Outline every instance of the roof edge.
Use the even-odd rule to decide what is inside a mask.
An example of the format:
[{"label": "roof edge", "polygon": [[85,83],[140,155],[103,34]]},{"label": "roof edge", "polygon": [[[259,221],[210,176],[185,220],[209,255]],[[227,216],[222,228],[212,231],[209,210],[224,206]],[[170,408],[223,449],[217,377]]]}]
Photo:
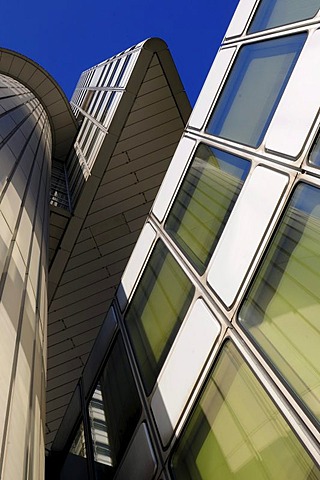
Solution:
[{"label": "roof edge", "polygon": [[40,101],[47,113],[52,128],[53,146],[53,157],[64,160],[70,148],[73,139],[78,130],[78,126],[68,101],[62,89],[49,73],[42,67],[34,61],[18,52],[0,47],[0,73],[9,76],[18,81],[29,89]]}]

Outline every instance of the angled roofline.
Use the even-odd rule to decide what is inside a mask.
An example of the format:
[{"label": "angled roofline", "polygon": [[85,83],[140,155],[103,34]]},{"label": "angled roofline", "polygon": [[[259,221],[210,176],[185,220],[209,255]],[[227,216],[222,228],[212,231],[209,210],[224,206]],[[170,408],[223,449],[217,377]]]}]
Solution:
[{"label": "angled roofline", "polygon": [[[177,110],[181,124],[181,134],[191,112],[191,107],[173,59],[166,43],[158,38],[150,38],[86,70],[87,71],[131,52],[140,51],[122,97],[108,127],[108,132],[101,146],[90,175],[85,183],[71,216],[67,222],[49,269],[49,296],[48,301],[49,307],[56,300],[55,296],[65,270],[80,232],[83,227],[102,178],[108,170],[110,159],[122,153],[119,151],[114,154],[127,120],[136,102],[142,102],[138,94],[153,60],[157,60],[162,70],[161,76],[165,78],[172,102]],[[78,390],[76,386],[72,398],[61,417],[61,424],[50,434],[55,434],[50,450],[56,454],[63,451],[67,446],[73,426],[80,414],[81,404]],[[103,333],[98,333],[86,367],[82,373],[86,380],[85,394],[88,395],[97,372],[97,366],[105,353],[106,339]],[[157,137],[159,141],[159,150],[166,145],[167,135],[159,132]],[[123,141],[134,143],[132,147],[126,145],[124,153],[134,148],[136,135],[132,135]],[[157,104],[157,89],[146,91],[144,95],[154,95],[154,103]],[[109,319],[101,326],[101,332],[109,332]],[[149,140],[149,133],[140,147],[144,146]],[[104,313],[108,319],[112,308]],[[121,205],[121,198],[117,197],[117,205]],[[142,122],[138,119],[137,126]],[[145,167],[151,166],[146,162]],[[163,124],[167,123],[165,118]],[[64,334],[68,333],[66,328]],[[126,234],[121,234],[124,238]],[[50,360],[50,351],[48,356]]]}]

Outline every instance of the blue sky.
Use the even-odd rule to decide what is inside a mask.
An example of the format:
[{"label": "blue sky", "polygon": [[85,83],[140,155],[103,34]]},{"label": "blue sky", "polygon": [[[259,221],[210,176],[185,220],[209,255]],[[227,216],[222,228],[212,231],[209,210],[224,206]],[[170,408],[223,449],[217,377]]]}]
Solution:
[{"label": "blue sky", "polygon": [[107,0],[56,0],[52,1],[40,0],[15,0],[4,2],[1,8],[0,46],[18,51],[33,59],[45,68],[58,82],[69,99],[82,71],[151,36],[163,38],[168,44],[190,100],[194,104],[217,50],[239,0],[126,0],[114,2]]}]

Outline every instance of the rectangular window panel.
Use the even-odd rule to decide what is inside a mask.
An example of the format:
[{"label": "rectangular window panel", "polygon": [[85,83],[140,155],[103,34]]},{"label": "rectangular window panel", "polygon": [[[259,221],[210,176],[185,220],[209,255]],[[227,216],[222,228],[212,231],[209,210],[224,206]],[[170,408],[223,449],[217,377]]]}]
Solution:
[{"label": "rectangular window panel", "polygon": [[232,210],[250,168],[250,162],[235,156],[201,144],[197,150],[190,167],[177,195],[165,226],[165,228],[198,271],[203,274]]},{"label": "rectangular window panel", "polygon": [[261,0],[260,4],[254,17],[248,33],[252,33],[296,22],[314,17],[320,8],[320,0],[309,0],[305,1],[297,0]]},{"label": "rectangular window panel", "polygon": [[260,269],[239,313],[240,325],[269,359],[282,378],[287,382],[298,397],[307,407],[318,423],[320,416],[320,264],[320,189],[301,183],[297,187],[289,204],[282,221],[266,255]]},{"label": "rectangular window panel", "polygon": [[207,133],[254,147],[259,146],[262,141],[292,72],[306,38],[306,33],[299,34],[265,41],[246,45],[241,48],[208,124]]},{"label": "rectangular window panel", "polygon": [[91,433],[96,470],[98,476],[109,471],[110,467],[116,467],[119,463],[127,447],[139,420],[141,412],[141,407],[139,397],[129,363],[122,339],[119,335],[114,344],[98,383],[89,404],[88,410],[91,427]]},{"label": "rectangular window panel", "polygon": [[160,371],[177,333],[193,297],[194,288],[190,281],[172,255],[161,241],[158,240],[141,279],[125,317],[125,321],[145,388],[149,396]]},{"label": "rectangular window panel", "polygon": [[232,343],[228,342],[223,349],[204,391],[188,424],[180,439],[172,459],[173,476],[177,480],[210,480],[217,479],[232,480],[277,480],[281,479],[302,480],[319,479],[319,471],[269,397]]}]

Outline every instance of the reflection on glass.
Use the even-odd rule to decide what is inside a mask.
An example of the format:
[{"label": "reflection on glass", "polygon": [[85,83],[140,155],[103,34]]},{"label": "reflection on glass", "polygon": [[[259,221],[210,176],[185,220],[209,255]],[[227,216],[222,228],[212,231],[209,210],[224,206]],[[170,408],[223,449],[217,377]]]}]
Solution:
[{"label": "reflection on glass", "polygon": [[123,342],[119,335],[114,344],[98,383],[91,399],[88,410],[90,420],[94,459],[96,463],[96,472],[100,478],[99,472],[102,476],[107,470],[102,468],[103,465],[113,467],[118,465],[128,445],[139,419],[141,411],[141,407],[139,398]]},{"label": "reflection on glass", "polygon": [[300,480],[314,480],[320,478],[319,472],[279,412],[232,343],[227,342],[218,360],[211,376],[186,429],[182,435],[172,459],[172,468],[175,480],[211,480],[215,479],[232,480],[277,480],[281,479]]},{"label": "reflection on glass", "polygon": [[277,232],[239,314],[240,324],[267,356],[280,374],[288,383],[318,421],[320,417],[320,254],[320,190],[310,185],[301,183],[297,187]]},{"label": "reflection on glass", "polygon": [[246,45],[241,48],[224,88],[218,100],[208,125],[207,132],[236,142],[256,147],[261,143],[292,72],[306,38],[305,32],[298,34]]},{"label": "reflection on glass", "polygon": [[112,466],[113,464],[107,425],[106,420],[101,388],[100,382],[96,387],[89,405],[89,414],[91,430],[91,436],[93,445],[94,461],[107,465]]},{"label": "reflection on glass", "polygon": [[86,458],[86,449],[84,431],[84,426],[82,421],[77,432],[74,439],[69,452],[76,455]]},{"label": "reflection on glass", "polygon": [[158,241],[147,265],[125,317],[125,321],[147,394],[150,394],[155,382],[193,297],[194,288],[186,275],[162,242]]},{"label": "reflection on glass", "polygon": [[251,33],[284,25],[311,18],[317,13],[320,7],[320,0],[309,0],[305,1],[297,0],[261,0],[261,1],[248,32]]},{"label": "reflection on glass", "polygon": [[318,132],[318,135],[316,139],[310,152],[309,158],[309,162],[314,166],[316,167],[320,167],[320,135]]},{"label": "reflection on glass", "polygon": [[219,150],[201,144],[196,152],[185,179],[182,184],[166,223],[165,228],[200,273],[204,272],[224,228],[250,168],[250,162]]}]

